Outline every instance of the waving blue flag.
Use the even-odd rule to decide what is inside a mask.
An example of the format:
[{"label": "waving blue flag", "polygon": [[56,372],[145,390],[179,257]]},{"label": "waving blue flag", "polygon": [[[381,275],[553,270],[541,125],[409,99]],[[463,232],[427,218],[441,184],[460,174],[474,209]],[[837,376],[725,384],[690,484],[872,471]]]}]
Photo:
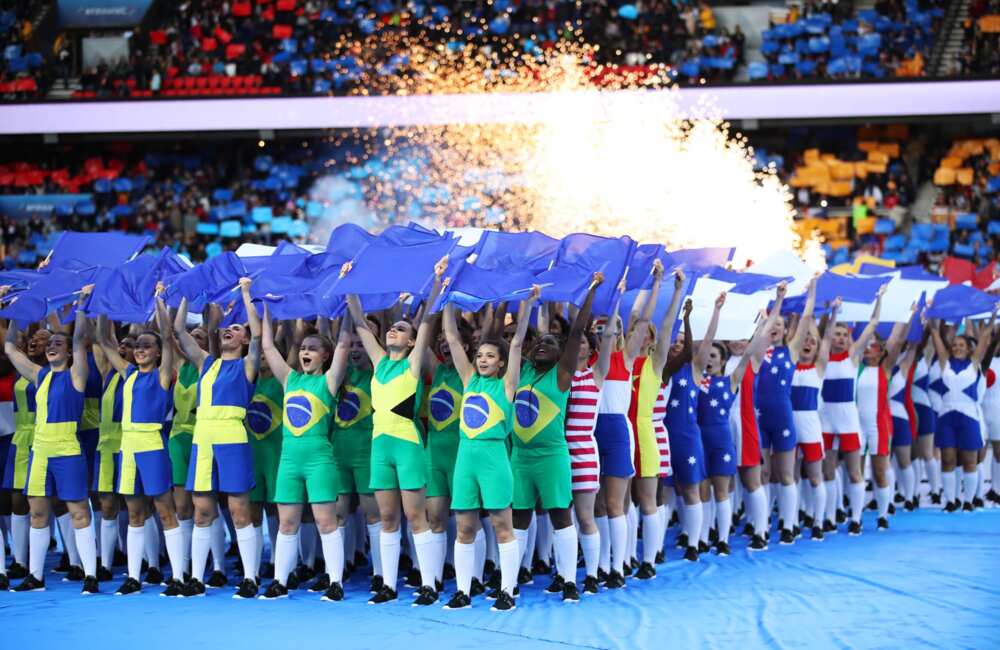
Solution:
[{"label": "waving blue flag", "polygon": [[680,266],[685,269],[698,270],[706,270],[714,266],[724,266],[731,261],[735,252],[735,248],[717,247],[705,247],[707,248],[683,249],[668,252],[672,265],[667,268]]},{"label": "waving blue flag", "polygon": [[791,282],[795,279],[790,276],[780,277],[748,272],[740,272],[732,271],[719,267],[715,267],[706,274],[709,278],[736,285],[729,292],[735,294],[751,294],[775,287],[782,282]]},{"label": "waving blue flag", "polygon": [[87,307],[88,313],[95,315],[103,314],[116,321],[130,323],[146,323],[152,316],[155,304],[154,295],[157,282],[164,279],[190,270],[191,266],[170,249],[165,246],[158,255],[142,255],[116,269],[99,269],[94,280],[95,287]]},{"label": "waving blue flag", "polygon": [[[351,271],[337,281],[325,294],[330,295],[399,293],[407,292],[420,297],[429,288],[435,263],[454,249],[458,239],[439,239],[405,246],[391,245],[380,240],[364,248],[353,261]],[[401,227],[400,230],[415,231]]]},{"label": "waving blue flag", "polygon": [[[816,294],[816,305],[815,314],[825,313],[825,305],[839,297],[843,302],[868,304],[874,301],[881,286],[890,282],[892,278],[888,276],[878,276],[867,278],[840,275],[830,272],[824,272],[817,281]],[[782,307],[782,313],[801,313],[805,305],[806,296],[802,295],[784,299]]]},{"label": "waving blue flag", "polygon": [[652,271],[655,260],[659,258],[665,267],[665,277],[673,267],[672,259],[666,251],[664,246],[659,244],[642,244],[637,247],[631,259],[626,280],[626,290],[650,288],[652,283]]},{"label": "waving blue flag", "polygon": [[165,300],[171,306],[179,306],[181,298],[187,297],[192,311],[200,310],[209,299],[217,293],[231,290],[238,282],[240,278],[246,276],[248,272],[242,260],[232,252],[224,252],[189,270],[166,279],[167,289]]},{"label": "waving blue flag", "polygon": [[[81,287],[92,282],[97,272],[95,268],[78,271],[73,271],[56,267],[37,274],[37,279],[15,294],[7,296],[7,308],[0,310],[0,318],[12,318],[22,323],[35,322],[43,319],[52,311],[76,299],[76,294]],[[17,300],[11,301],[15,296]]]},{"label": "waving blue flag", "polygon": [[143,235],[133,235],[117,232],[85,233],[68,231],[62,233],[54,245],[49,260],[48,268],[61,268],[72,267],[76,265],[114,267],[124,263],[142,251],[151,241],[150,237]]},{"label": "waving blue flag", "polygon": [[554,261],[560,246],[560,241],[538,232],[512,232],[485,231],[474,248],[477,255],[475,264],[479,269],[506,271],[516,270],[540,273],[548,269]]},{"label": "waving blue flag", "polygon": [[997,298],[972,287],[956,284],[943,288],[935,293],[931,307],[927,311],[928,318],[939,319],[951,322],[959,321],[965,317],[992,312],[995,308],[998,302]]},{"label": "waving blue flag", "polygon": [[566,236],[561,242],[555,266],[550,270],[538,275],[538,284],[543,285],[542,298],[546,301],[569,302],[578,306],[582,304],[594,273],[600,271],[605,275],[605,281],[598,289],[593,302],[593,312],[595,316],[607,315],[613,307],[612,302],[617,290],[617,286],[623,277],[636,248],[636,243],[628,237],[610,238],[581,233]]}]

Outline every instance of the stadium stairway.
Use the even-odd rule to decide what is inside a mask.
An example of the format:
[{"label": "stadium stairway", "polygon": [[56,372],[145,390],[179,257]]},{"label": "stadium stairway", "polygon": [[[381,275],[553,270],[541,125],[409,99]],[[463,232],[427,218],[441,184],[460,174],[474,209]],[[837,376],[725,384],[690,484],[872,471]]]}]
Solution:
[{"label": "stadium stairway", "polygon": [[946,11],[940,34],[933,50],[929,69],[932,76],[946,76],[957,69],[957,60],[964,47],[963,38],[963,30],[964,22],[968,19],[970,0],[958,0],[951,3]]}]

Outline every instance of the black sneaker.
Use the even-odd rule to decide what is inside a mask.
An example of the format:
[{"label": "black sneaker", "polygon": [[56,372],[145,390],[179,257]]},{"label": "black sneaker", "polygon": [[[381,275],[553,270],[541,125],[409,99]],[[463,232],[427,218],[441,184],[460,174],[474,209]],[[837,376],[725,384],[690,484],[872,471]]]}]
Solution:
[{"label": "black sneaker", "polygon": [[915,499],[904,502],[904,507],[905,512],[913,512],[916,508]]},{"label": "black sneaker", "polygon": [[894,496],[893,501],[895,503],[900,503],[900,504],[905,502],[905,498],[903,497],[902,493],[898,492],[896,492]]},{"label": "black sneaker", "polygon": [[112,575],[110,570],[102,565],[98,565],[97,572],[97,578],[99,582],[106,582],[112,580]]},{"label": "black sneaker", "polygon": [[99,584],[96,576],[87,576],[83,579],[83,583],[81,591],[81,595],[91,595],[99,593]]},{"label": "black sneaker", "polygon": [[815,521],[814,517],[808,516],[802,516],[801,518],[802,524],[802,528],[809,529],[815,526]]},{"label": "black sneaker", "polygon": [[837,508],[835,520],[837,524],[841,524],[846,522],[847,518],[846,511]]},{"label": "black sneaker", "polygon": [[78,582],[83,580],[86,576],[82,568],[78,566],[71,565],[63,578],[63,582]]},{"label": "black sneaker", "polygon": [[720,556],[726,557],[731,555],[731,550],[729,544],[725,541],[718,541],[715,547],[717,555]]},{"label": "black sneaker", "polygon": [[871,510],[876,510],[878,509],[877,500],[873,499],[867,503],[864,509]]},{"label": "black sneaker", "polygon": [[877,531],[885,530],[889,530],[889,523],[887,517],[880,517],[877,521]]},{"label": "black sneaker", "polygon": [[437,602],[439,598],[438,593],[433,587],[427,586],[421,586],[417,591],[417,597],[411,605],[415,607],[420,606],[428,606]]},{"label": "black sneaker", "polygon": [[665,563],[665,555],[662,549],[655,554],[654,563],[658,565]]},{"label": "black sneaker", "polygon": [[205,597],[206,585],[199,580],[192,577],[184,585],[182,589],[182,597],[186,598],[197,597]]},{"label": "black sneaker", "polygon": [[485,587],[490,590],[499,589],[501,582],[501,575],[498,569],[489,574],[484,573],[484,575],[489,575],[489,577],[485,583]]},{"label": "black sneaker", "polygon": [[633,572],[638,570],[640,563],[636,557],[632,557],[629,564]]},{"label": "black sneaker", "polygon": [[12,580],[20,580],[26,578],[28,574],[27,568],[15,561],[12,562],[7,571],[7,577]]},{"label": "black sneaker", "polygon": [[946,504],[943,508],[944,512],[953,513],[959,509],[958,503],[954,501]]},{"label": "black sneaker", "polygon": [[600,590],[599,582],[597,577],[588,575],[584,578],[583,587],[583,593],[590,595],[598,594]]},{"label": "black sneaker", "polygon": [[824,533],[822,528],[818,526],[813,526],[811,530],[811,540],[819,542],[823,541],[824,537]]},{"label": "black sneaker", "polygon": [[644,562],[640,566],[634,576],[636,579],[643,580],[649,580],[656,577],[656,571],[652,564]]},{"label": "black sneaker", "polygon": [[257,599],[266,600],[275,600],[285,598],[287,598],[289,593],[287,587],[276,580],[273,580],[269,585],[263,594],[259,595]]},{"label": "black sneaker", "polygon": [[315,578],[317,574],[315,569],[306,565],[300,564],[295,570],[296,577],[297,577],[300,584],[305,583]]},{"label": "black sneaker", "polygon": [[718,531],[715,527],[711,527],[709,531],[709,540],[708,540],[710,544],[715,544],[719,538]]},{"label": "black sneaker", "polygon": [[449,563],[445,563],[443,567],[443,571],[442,575],[443,581],[448,581],[456,579],[455,567]]},{"label": "black sneaker", "polygon": [[68,553],[64,552],[60,555],[60,559],[56,567],[55,566],[52,570],[53,573],[67,573],[71,566],[69,560]]},{"label": "black sneaker", "polygon": [[11,590],[15,592],[36,592],[45,591],[46,588],[44,580],[37,579],[34,575],[29,573],[21,583]]},{"label": "black sneaker", "polygon": [[579,602],[580,596],[578,589],[575,583],[571,582],[565,582],[562,594],[562,601],[572,603]]},{"label": "black sneaker", "polygon": [[289,575],[285,583],[289,590],[296,590],[300,588],[301,582],[295,570],[293,570]]},{"label": "black sneaker", "polygon": [[794,534],[791,530],[783,529],[781,531],[779,545],[790,545],[794,544],[795,538]]},{"label": "black sneaker", "polygon": [[444,591],[444,586],[442,581],[440,580],[435,579],[434,588],[436,592],[441,593]]},{"label": "black sneaker", "polygon": [[606,589],[618,589],[623,588],[627,585],[624,576],[616,570],[613,569],[608,575],[605,585]]},{"label": "black sneaker", "polygon": [[495,563],[491,560],[485,560],[484,565],[483,575],[488,576],[493,574],[497,571],[497,567]]},{"label": "black sneaker", "polygon": [[222,571],[214,571],[204,585],[210,588],[220,588],[226,586],[228,583],[228,579]]},{"label": "black sneaker", "polygon": [[160,593],[160,596],[165,597],[183,597],[183,583],[174,579],[170,579],[167,583],[166,589]]},{"label": "black sneaker", "polygon": [[370,587],[370,594],[376,594],[381,590],[384,585],[384,580],[383,576],[379,575],[373,575],[371,580]]},{"label": "black sneaker", "polygon": [[975,509],[974,505],[970,502],[964,502],[962,506],[962,511],[965,512],[973,512]]},{"label": "black sneaker", "polygon": [[603,569],[599,567],[597,573],[597,579],[600,584],[606,583],[608,577],[608,573],[603,570]]},{"label": "black sneaker", "polygon": [[149,568],[145,575],[144,582],[151,585],[162,585],[164,578],[162,571],[158,568]]},{"label": "black sneaker", "polygon": [[321,598],[322,601],[331,602],[342,601],[344,598],[344,589],[340,583],[332,583],[326,590]]},{"label": "black sneaker", "polygon": [[500,591],[497,598],[491,608],[491,611],[510,611],[516,609],[516,604],[513,596],[505,591]]},{"label": "black sneaker", "polygon": [[115,549],[113,557],[112,568],[126,567],[127,563],[127,557],[125,553],[119,549]]},{"label": "black sneaker", "polygon": [[324,573],[319,575],[308,588],[309,591],[315,593],[325,592],[330,586],[331,582],[328,574]]},{"label": "black sneaker", "polygon": [[255,580],[248,578],[244,578],[233,597],[235,599],[253,599],[257,597],[258,593],[258,586]]},{"label": "black sneaker", "polygon": [[699,558],[699,554],[697,549],[692,546],[688,546],[685,550],[683,557],[684,560],[691,562],[698,562]]},{"label": "black sneaker", "polygon": [[[986,494],[986,499],[996,504],[1000,504],[1000,493],[996,492],[992,487]],[[1000,477],[998,477],[997,480],[1000,481]]]},{"label": "black sneaker", "polygon": [[138,580],[128,577],[119,588],[115,592],[116,597],[141,593],[141,585]]},{"label": "black sneaker", "polygon": [[887,513],[890,515],[895,515],[896,513],[896,509],[894,504],[890,503],[888,506]]},{"label": "black sneaker", "polygon": [[562,593],[565,585],[565,581],[561,575],[556,574],[553,579],[549,586],[545,588],[544,592],[551,594],[555,594]]},{"label": "black sneaker", "polygon": [[711,550],[709,544],[703,541],[698,541],[698,553],[707,553]]},{"label": "black sneaker", "polygon": [[977,496],[972,499],[972,504],[975,508],[980,509],[985,507],[984,500]]},{"label": "black sneaker", "polygon": [[752,523],[747,522],[744,526],[742,533],[743,536],[752,538],[755,533]]},{"label": "black sneaker", "polygon": [[680,533],[677,537],[675,543],[675,547],[679,549],[687,548],[688,544],[688,535],[685,533]]},{"label": "black sneaker", "polygon": [[5,573],[0,573],[0,592],[4,591],[8,591],[10,588],[9,576]]},{"label": "black sneaker", "polygon": [[444,606],[443,609],[448,610],[456,610],[471,608],[471,597],[459,589]]},{"label": "black sneaker", "polygon": [[551,573],[551,567],[547,563],[537,557],[533,562],[531,570],[533,575],[547,575]]},{"label": "black sneaker", "polygon": [[862,527],[860,522],[850,521],[848,528],[848,532],[849,536],[860,536],[862,533]]},{"label": "black sneaker", "polygon": [[517,580],[518,584],[527,585],[533,584],[533,579],[531,571],[529,571],[527,567],[520,567]]},{"label": "black sneaker", "polygon": [[837,528],[835,524],[829,520],[825,520],[823,523],[822,530],[824,533],[837,534]]},{"label": "black sneaker", "polygon": [[796,539],[801,539],[802,537],[802,529],[799,525],[794,525],[792,530],[793,536]]},{"label": "black sneaker", "polygon": [[397,599],[397,592],[387,585],[383,585],[379,592],[369,599],[368,604],[375,605],[380,605]]},{"label": "black sneaker", "polygon": [[413,567],[406,575],[404,584],[409,587],[418,588],[422,586],[422,577],[419,569]]},{"label": "black sneaker", "polygon": [[473,577],[471,581],[470,589],[469,598],[473,598],[483,594],[486,592],[486,589],[482,582],[477,578]]},{"label": "black sneaker", "polygon": [[767,550],[768,544],[762,536],[758,535],[754,535],[750,542],[748,546],[748,551],[762,551]]},{"label": "black sneaker", "polygon": [[274,579],[274,564],[270,562],[265,562],[261,564],[259,571],[260,578],[265,579]]},{"label": "black sneaker", "polygon": [[942,497],[941,492],[933,493],[933,491],[930,495],[931,503],[936,505],[940,505],[942,501]]},{"label": "black sneaker", "polygon": [[632,563],[627,561],[623,563],[623,570],[622,575],[627,578],[631,576],[633,572]]}]

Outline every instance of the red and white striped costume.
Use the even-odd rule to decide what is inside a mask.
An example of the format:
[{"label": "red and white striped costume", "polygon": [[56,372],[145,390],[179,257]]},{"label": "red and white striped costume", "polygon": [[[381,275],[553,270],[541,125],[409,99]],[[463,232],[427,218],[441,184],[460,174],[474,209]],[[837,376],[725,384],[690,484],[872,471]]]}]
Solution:
[{"label": "red and white striped costume", "polygon": [[572,491],[577,492],[588,492],[597,491],[600,486],[600,468],[597,446],[594,436],[600,393],[591,368],[581,371],[575,371],[567,403],[565,433],[571,460],[572,480]]},{"label": "red and white striped costume", "polygon": [[660,460],[660,478],[671,476],[673,473],[670,462],[670,450],[668,434],[664,420],[666,415],[668,390],[666,384],[662,384],[656,398],[653,410],[653,423]]}]

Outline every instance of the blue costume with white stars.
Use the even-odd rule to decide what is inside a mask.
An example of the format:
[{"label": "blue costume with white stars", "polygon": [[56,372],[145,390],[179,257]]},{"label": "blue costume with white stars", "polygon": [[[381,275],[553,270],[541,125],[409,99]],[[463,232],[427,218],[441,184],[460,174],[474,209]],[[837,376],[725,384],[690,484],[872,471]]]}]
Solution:
[{"label": "blue costume with white stars", "polygon": [[792,381],[795,369],[788,346],[781,345],[769,348],[762,361],[758,381],[758,394],[759,421],[762,447],[776,453],[794,450],[796,445],[796,438],[791,397]]},{"label": "blue costume with white stars", "polygon": [[698,388],[694,380],[692,366],[688,362],[674,374],[669,383],[669,395],[665,420],[668,433],[675,482],[684,485],[694,485],[706,478],[705,453],[696,413]]},{"label": "blue costume with white stars", "polygon": [[733,476],[737,469],[735,447],[730,422],[730,411],[735,398],[732,388],[731,376],[716,376],[706,375],[700,385],[697,413],[697,419],[701,432],[709,476]]}]

